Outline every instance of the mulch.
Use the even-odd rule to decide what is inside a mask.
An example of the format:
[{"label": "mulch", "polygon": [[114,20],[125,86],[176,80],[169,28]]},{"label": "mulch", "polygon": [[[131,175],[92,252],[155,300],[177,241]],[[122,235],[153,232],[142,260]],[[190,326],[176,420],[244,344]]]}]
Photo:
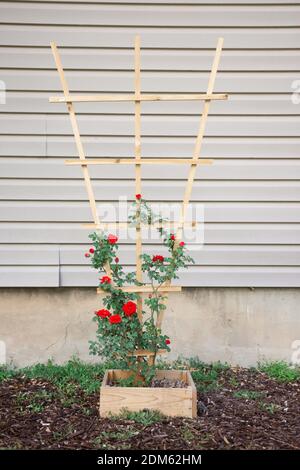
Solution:
[{"label": "mulch", "polygon": [[[166,418],[154,424],[143,425],[127,419],[100,419],[98,413],[99,393],[87,394],[74,384],[72,393],[64,397],[58,388],[50,382],[18,376],[0,382],[0,448],[21,449],[166,449],[182,450],[195,449],[300,449],[300,380],[288,383],[281,383],[256,370],[236,369],[226,369],[220,375],[217,388],[199,394],[198,415],[197,419],[173,418]],[[34,402],[32,396],[38,397]]]}]

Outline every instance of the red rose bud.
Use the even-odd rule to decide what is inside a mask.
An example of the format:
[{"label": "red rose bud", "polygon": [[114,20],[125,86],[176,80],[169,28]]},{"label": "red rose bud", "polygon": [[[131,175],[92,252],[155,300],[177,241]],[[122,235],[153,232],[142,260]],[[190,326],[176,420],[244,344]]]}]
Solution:
[{"label": "red rose bud", "polygon": [[160,255],[155,255],[154,257],[153,255],[152,261],[155,262],[162,262],[164,261],[164,257]]},{"label": "red rose bud", "polygon": [[118,237],[116,235],[110,234],[109,234],[107,239],[109,244],[113,245],[114,244],[118,241]]},{"label": "red rose bud", "polygon": [[166,345],[169,345],[171,343],[170,339],[166,339],[165,342]]},{"label": "red rose bud", "polygon": [[136,196],[135,196],[137,200],[139,200],[143,197],[142,196],[141,194],[136,194]]},{"label": "red rose bud", "polygon": [[109,322],[112,324],[117,324],[122,322],[122,319],[120,315],[118,314],[114,314],[116,315],[111,315],[109,318]]},{"label": "red rose bud", "polygon": [[185,242],[181,241],[183,242],[179,242],[181,243],[179,244],[181,247],[185,246]]},{"label": "red rose bud", "polygon": [[111,314],[108,310],[104,309],[100,309],[102,310],[99,310],[95,312],[97,316],[102,318],[106,318],[111,316]]},{"label": "red rose bud", "polygon": [[85,253],[84,257],[85,256],[87,258],[91,257],[90,256],[90,254],[89,253]]},{"label": "red rose bud", "polygon": [[174,234],[171,234],[170,237],[171,240],[174,241],[175,241],[176,238]]},{"label": "red rose bud", "polygon": [[117,256],[115,259],[115,263],[119,263],[119,258]]},{"label": "red rose bud", "polygon": [[123,305],[122,309],[126,316],[130,316],[136,313],[137,307],[135,303],[131,301],[129,301]]},{"label": "red rose bud", "polygon": [[95,251],[94,248],[90,248],[89,251],[92,255]]},{"label": "red rose bud", "polygon": [[100,283],[103,284],[105,283],[110,284],[111,282],[111,278],[107,276],[103,276],[100,280]]}]

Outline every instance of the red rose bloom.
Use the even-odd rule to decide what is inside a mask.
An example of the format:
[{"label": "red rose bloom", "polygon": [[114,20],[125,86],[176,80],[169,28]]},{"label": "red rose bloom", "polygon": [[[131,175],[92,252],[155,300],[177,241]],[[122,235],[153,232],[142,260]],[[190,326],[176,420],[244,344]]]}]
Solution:
[{"label": "red rose bloom", "polygon": [[112,324],[117,324],[122,322],[122,319],[120,315],[118,314],[114,314],[109,317],[109,322]]},{"label": "red rose bloom", "polygon": [[130,316],[136,313],[137,307],[135,303],[131,301],[128,301],[127,303],[123,305],[122,309],[126,316]]},{"label": "red rose bloom", "polygon": [[95,251],[94,248],[90,248],[89,251],[92,255]]},{"label": "red rose bloom", "polygon": [[85,257],[88,258],[90,257],[90,254],[89,253],[85,253]]},{"label": "red rose bloom", "polygon": [[164,257],[161,255],[155,255],[154,257],[153,255],[152,261],[155,262],[162,262],[164,261]]},{"label": "red rose bloom", "polygon": [[183,242],[179,242],[181,243],[179,244],[181,247],[185,246],[185,242],[181,241]]},{"label": "red rose bloom", "polygon": [[111,282],[111,278],[108,276],[104,276],[100,279],[100,283],[103,284],[105,283],[110,284]]},{"label": "red rose bloom", "polygon": [[176,238],[174,234],[171,234],[170,237],[171,240],[174,241],[175,241]]},{"label": "red rose bloom", "polygon": [[115,263],[119,263],[119,258],[117,256],[115,259]]},{"label": "red rose bloom", "polygon": [[110,234],[109,234],[107,239],[109,244],[113,245],[118,241],[118,237],[116,235]]},{"label": "red rose bloom", "polygon": [[100,309],[102,310],[99,310],[95,312],[97,316],[102,318],[106,318],[111,316],[111,314],[108,310],[104,309]]},{"label": "red rose bloom", "polygon": [[166,345],[169,345],[171,343],[170,339],[166,339],[165,342]]},{"label": "red rose bloom", "polygon": [[141,194],[136,194],[136,196],[135,196],[137,200],[139,200],[143,197],[142,196]]}]

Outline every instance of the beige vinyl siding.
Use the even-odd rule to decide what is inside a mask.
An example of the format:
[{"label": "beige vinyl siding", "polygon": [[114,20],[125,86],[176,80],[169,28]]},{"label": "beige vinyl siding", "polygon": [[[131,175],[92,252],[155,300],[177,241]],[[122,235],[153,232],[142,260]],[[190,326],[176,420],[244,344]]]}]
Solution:
[{"label": "beige vinyl siding", "polygon": [[[79,224],[92,221],[80,167],[66,167],[63,160],[77,155],[71,127],[65,105],[48,103],[48,98],[62,92],[49,45],[50,41],[57,41],[71,92],[123,93],[133,92],[133,44],[135,34],[140,33],[142,44],[142,92],[205,92],[217,38],[222,35],[226,40],[214,91],[230,93],[229,101],[212,103],[203,146],[203,155],[216,158],[213,165],[198,168],[192,196],[193,204],[204,204],[205,224],[204,228],[205,246],[192,252],[197,264],[180,278],[184,286],[300,286],[300,105],[291,103],[292,83],[300,79],[300,1],[215,0],[211,2],[191,0],[187,2],[163,0],[102,2],[93,0],[88,2],[70,1],[0,2],[0,78],[6,85],[6,103],[0,105],[0,286],[94,286],[98,278],[82,255],[88,246],[88,232]],[[188,156],[192,154],[201,108],[198,102],[142,103],[142,156]],[[82,103],[75,106],[87,156],[133,156],[134,108],[132,103]],[[150,201],[178,202],[182,200],[188,168],[164,166],[143,168],[143,194]],[[129,198],[133,196],[134,171],[131,166],[90,166],[97,202],[113,202],[119,192]],[[134,247],[126,236],[121,244],[121,258],[127,266],[134,266]],[[144,249],[150,253],[160,248],[155,241],[147,241]]]}]

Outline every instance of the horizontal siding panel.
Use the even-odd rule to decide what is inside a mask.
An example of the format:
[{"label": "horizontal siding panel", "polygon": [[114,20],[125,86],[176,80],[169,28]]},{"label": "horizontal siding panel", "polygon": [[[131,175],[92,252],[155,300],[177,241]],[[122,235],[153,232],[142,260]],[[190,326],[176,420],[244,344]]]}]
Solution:
[{"label": "horizontal siding panel", "polygon": [[42,4],[26,4],[25,8],[20,3],[15,4],[11,3],[1,4],[1,21],[5,23],[36,24],[109,26],[113,25],[126,26],[154,26],[205,27],[255,26],[299,26],[298,17],[300,13],[300,6],[277,6],[273,5],[260,7],[254,6],[213,6],[167,5],[136,5],[116,6],[103,4],[95,6],[90,4],[87,9],[86,5]]},{"label": "horizontal siding panel", "polygon": [[[229,266],[233,265],[242,266],[264,266],[300,266],[300,246],[251,246],[247,245],[241,246],[223,245],[225,246],[211,245],[205,245],[205,246],[193,249],[190,253],[194,260],[196,265],[224,265]],[[81,246],[64,246],[60,247],[60,259],[62,265],[82,265],[91,266],[90,259],[85,258],[84,254],[89,245]],[[125,265],[135,265],[135,247],[121,245],[119,250],[121,263]],[[154,245],[143,247],[143,252],[151,255],[157,252],[158,247]],[[160,246],[159,253],[163,255],[167,254],[166,248]]]},{"label": "horizontal siding panel", "polygon": [[[188,272],[182,273],[176,283],[185,286],[200,286],[204,287],[213,285],[227,287],[231,286],[240,287],[248,286],[251,287],[300,287],[300,268],[296,267],[285,268],[281,267],[272,268],[254,267],[198,267],[196,268],[191,268]],[[91,271],[89,267],[76,267],[62,267],[61,272],[61,284],[66,287],[77,286],[98,286],[98,278],[97,273]]]},{"label": "horizontal siding panel", "polygon": [[[204,227],[204,241],[208,244],[267,244],[291,244],[300,245],[300,228],[299,224],[266,224],[262,223],[258,224],[234,224],[206,223]],[[25,223],[10,222],[10,223],[0,223],[0,243],[45,243],[49,244],[69,243],[73,244],[76,243],[85,244],[89,243],[88,235],[91,230],[83,229],[80,224],[72,223]],[[121,240],[125,243],[130,243],[130,239],[126,239],[126,233],[120,229],[119,235]]]},{"label": "horizontal siding panel", "polygon": [[[300,222],[300,203],[282,203],[278,204],[274,203],[215,203],[211,202],[202,204],[196,203],[193,204],[193,209],[197,211],[197,205],[199,208],[199,214],[203,214],[201,208],[204,207],[204,222],[231,222],[235,223],[242,222],[282,222],[291,223]],[[23,202],[22,203],[0,202],[0,221],[7,222],[12,221],[61,222],[81,222],[90,221],[91,213],[88,203],[77,203],[71,202],[67,204],[61,202],[43,203]],[[104,213],[108,211],[114,212],[111,204],[107,207],[100,203],[98,205],[99,213]],[[180,207],[178,203],[178,212]]]},{"label": "horizontal siding panel", "polygon": [[[262,180],[295,180],[300,179],[300,160],[279,160],[226,160],[215,160],[212,165],[204,165],[197,168],[196,179],[241,180],[249,180],[253,179]],[[45,159],[26,159],[12,158],[6,159],[2,158],[0,161],[0,171],[3,178],[44,178],[65,179],[69,178],[82,180],[82,174],[80,166],[72,166],[64,165],[63,161],[49,158]],[[134,177],[134,167],[130,165],[91,165],[90,174],[92,178],[105,179],[129,179]],[[177,166],[173,165],[147,165],[147,168],[143,169],[143,179],[156,179],[160,180],[169,179],[186,179],[188,172],[188,166],[179,173]]]},{"label": "horizontal siding panel", "polygon": [[[289,183],[266,181],[260,183],[253,181],[225,181],[221,182],[207,181],[196,181],[193,186],[192,195],[192,200],[201,201],[289,201],[300,201],[300,182],[293,181]],[[13,180],[9,179],[1,181],[0,192],[0,200],[41,200],[46,201],[57,200],[66,201],[87,200],[86,190],[82,182],[65,180],[49,180],[41,181],[32,179],[24,180]],[[160,182],[146,181],[143,185],[143,193],[148,200],[159,201],[163,199],[169,201],[178,201],[183,193],[185,186],[185,182],[179,182],[165,181],[162,189]],[[132,195],[132,181],[119,182],[93,181],[93,188],[96,199],[106,201],[114,200],[117,192],[130,199]]]},{"label": "horizontal siding panel", "polygon": [[[202,247],[192,249],[190,253],[194,260],[196,265],[217,265],[258,266],[262,265],[269,266],[300,266],[300,246],[253,246],[249,245],[239,246],[223,245],[225,246],[210,245],[206,245]],[[55,246],[35,245],[28,246],[20,245],[5,245],[0,245],[0,261],[2,266],[21,266],[42,265],[46,266],[69,265],[91,265],[90,259],[85,258],[84,254],[87,250],[89,245],[74,246],[74,245]],[[135,265],[135,247],[126,245],[120,245],[119,254],[122,264],[131,266]],[[158,247],[154,245],[146,245],[143,249],[144,253],[152,254],[157,252]],[[166,247],[159,247],[159,253],[166,256],[167,252]]]},{"label": "horizontal siding panel", "polygon": [[[263,51],[239,51],[225,50],[222,54],[219,70],[224,71],[287,71],[300,70],[300,51],[281,51],[277,50]],[[132,49],[84,49],[77,49],[62,49],[61,54],[62,63],[65,70],[71,69],[84,70],[133,70],[134,64],[134,53]],[[151,50],[147,49],[141,51],[141,70],[188,71],[205,71],[210,70],[213,61],[214,51],[200,50]],[[53,57],[49,48],[38,49],[32,48],[9,48],[1,47],[0,51],[1,55],[1,68],[26,69],[55,69]]]},{"label": "horizontal siding panel", "polygon": [[[285,117],[286,126],[282,126],[282,117],[242,117],[216,117],[212,116],[207,123],[206,130],[206,136],[279,136],[300,136],[300,116]],[[72,127],[68,116],[60,116],[18,115],[20,116],[1,114],[0,119],[0,129],[3,134],[27,134],[72,135]],[[142,136],[196,136],[199,125],[199,117],[144,116],[141,125]],[[78,124],[82,135],[126,135],[133,136],[134,130],[134,118],[126,116],[104,116],[78,116]]]},{"label": "horizontal siding panel", "polygon": [[[210,116],[217,115],[267,115],[271,114],[276,115],[300,115],[300,108],[292,102],[290,92],[286,94],[231,94],[225,104],[223,101],[215,101],[211,103]],[[5,113],[21,113],[62,114],[67,115],[65,104],[54,104],[48,102],[49,93],[45,92],[7,92],[5,105],[0,103],[0,112]],[[161,115],[159,114],[169,115],[196,115],[199,119],[199,114],[201,107],[197,101],[187,101],[183,102],[173,101],[163,101],[159,102],[143,102],[142,106],[143,116],[150,114]],[[101,103],[81,103],[76,105],[76,114],[108,114],[127,114],[129,122],[133,113],[133,104],[124,102],[105,102]]]},{"label": "horizontal siding panel", "polygon": [[[258,0],[213,0],[213,4],[220,5],[228,5],[237,4],[242,5],[255,4],[259,6]],[[299,0],[263,0],[263,4],[275,4],[286,5],[284,4],[293,5],[299,5]],[[185,5],[185,2],[182,0],[147,0],[147,4],[172,4]],[[123,4],[140,4],[140,0],[106,0],[105,3],[114,5]],[[188,3],[195,5],[207,5],[207,0],[189,0]],[[83,0],[63,0],[64,3],[69,3],[73,4],[78,3],[83,3]],[[88,4],[89,3],[102,4],[101,0],[89,0]],[[47,3],[57,3],[58,0],[47,0]],[[30,0],[30,4],[31,3],[35,2],[40,4],[41,0]]]},{"label": "horizontal siding panel", "polygon": [[142,47],[147,48],[177,48],[200,49],[207,48],[214,49],[219,36],[224,37],[226,49],[282,49],[295,48],[300,42],[300,28],[267,28],[242,28],[239,24],[232,28],[215,27],[209,28],[180,28],[180,35],[177,28],[161,29],[154,24],[151,28],[137,27],[107,27],[103,28],[99,27],[52,26],[29,24],[31,25],[2,25],[0,32],[0,43],[4,46],[50,46],[50,42],[55,40],[58,46],[69,47],[105,47],[132,48],[135,34],[140,34],[142,39]]},{"label": "horizontal siding panel", "polygon": [[[230,158],[275,158],[283,160],[290,158],[300,158],[300,138],[278,137],[271,138],[261,137],[211,137],[203,139],[202,155],[223,159]],[[12,161],[32,164],[37,161],[29,157],[66,157],[73,158],[78,156],[73,136],[33,136],[23,135],[19,136],[7,135],[0,135],[0,156],[9,157],[22,157],[22,159]],[[195,137],[143,137],[142,142],[142,156],[179,156],[184,157],[192,155],[195,141]],[[133,137],[117,137],[113,136],[91,137],[82,137],[83,144],[87,156],[122,156],[127,157],[133,155]],[[63,165],[63,161],[59,161],[59,165]],[[46,165],[43,159],[41,164]]]},{"label": "horizontal siding panel", "polygon": [[[214,92],[243,93],[288,93],[292,91],[291,86],[293,82],[299,79],[299,74],[295,72],[218,72]],[[93,92],[97,93],[114,92],[122,92],[131,93],[134,89],[134,72],[92,71],[67,71],[66,76],[71,92]],[[206,90],[209,76],[209,72],[156,72],[144,71],[141,75],[141,90],[146,93],[173,92],[199,92]],[[6,69],[1,71],[1,79],[5,82],[7,91],[47,91],[51,94],[62,93],[57,71],[29,70],[23,70],[21,74],[17,70]]]},{"label": "horizontal siding panel", "polygon": [[[205,245],[205,246],[193,249],[189,252],[195,261],[195,265],[225,265],[229,266],[233,265],[242,266],[300,266],[300,247],[294,246],[257,246],[245,245],[240,247],[228,245],[221,246],[213,245]],[[89,245],[78,246],[70,245],[61,246],[60,249],[56,246],[34,245],[30,246],[18,245],[0,245],[0,255],[1,265],[19,266],[44,265],[44,266],[59,265],[65,266],[80,265],[91,266],[91,261],[83,256]],[[127,245],[121,245],[119,250],[121,262],[125,265],[130,266],[135,266],[135,248]],[[158,247],[154,245],[150,246],[148,245],[143,248],[144,253],[152,254],[157,252]],[[167,250],[163,247],[159,247],[159,253],[163,255],[167,255]]]},{"label": "horizontal siding panel", "polygon": [[49,266],[51,265],[58,266],[60,262],[59,257],[59,250],[57,246],[33,245],[0,245],[0,265],[22,266],[25,265],[35,265],[33,266],[42,265]]},{"label": "horizontal siding panel", "polygon": [[0,283],[1,287],[59,287],[59,270],[58,266],[48,266],[44,267],[40,266],[4,266],[0,268]]}]

